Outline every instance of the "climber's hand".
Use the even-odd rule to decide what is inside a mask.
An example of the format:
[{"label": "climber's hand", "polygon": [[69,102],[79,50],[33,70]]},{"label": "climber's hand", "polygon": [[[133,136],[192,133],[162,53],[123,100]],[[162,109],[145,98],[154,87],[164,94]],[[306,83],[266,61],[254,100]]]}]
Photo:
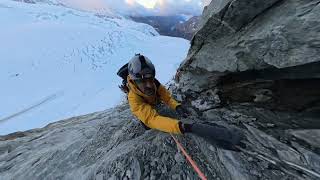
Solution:
[{"label": "climber's hand", "polygon": [[184,118],[189,117],[187,116],[191,113],[182,105],[178,105],[176,108],[176,112],[181,116]]},{"label": "climber's hand", "polygon": [[225,127],[216,125],[212,126],[211,125],[199,124],[193,124],[191,128],[191,133],[192,133],[205,139],[211,144],[224,149],[229,150],[238,151],[240,150],[236,146],[244,147],[243,141],[245,140],[244,134],[239,130],[234,128],[229,129]]}]

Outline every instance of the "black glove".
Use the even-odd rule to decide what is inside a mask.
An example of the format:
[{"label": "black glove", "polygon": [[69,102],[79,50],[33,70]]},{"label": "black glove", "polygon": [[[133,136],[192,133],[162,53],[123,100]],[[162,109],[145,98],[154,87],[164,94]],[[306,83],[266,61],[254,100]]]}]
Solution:
[{"label": "black glove", "polygon": [[244,148],[243,140],[244,141],[245,139],[244,135],[240,130],[233,128],[229,129],[225,127],[216,125],[212,126],[211,125],[197,124],[192,124],[190,128],[190,125],[183,125],[183,127],[187,127],[187,129],[191,129],[189,131],[194,134],[207,140],[211,144],[227,150],[238,151],[240,150],[235,146],[237,146]]},{"label": "black glove", "polygon": [[176,112],[181,116],[184,118],[188,117],[188,116],[190,113],[184,106],[180,105],[179,104],[176,108]]}]

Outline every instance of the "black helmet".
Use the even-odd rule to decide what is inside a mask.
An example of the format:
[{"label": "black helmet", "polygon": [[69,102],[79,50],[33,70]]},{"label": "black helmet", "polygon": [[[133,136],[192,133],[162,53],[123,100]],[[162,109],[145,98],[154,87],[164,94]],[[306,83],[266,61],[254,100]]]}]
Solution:
[{"label": "black helmet", "polygon": [[129,74],[131,79],[135,80],[147,78],[154,78],[155,76],[155,68],[151,61],[146,57],[142,55],[138,54],[136,54],[130,61],[128,64],[128,68]]}]

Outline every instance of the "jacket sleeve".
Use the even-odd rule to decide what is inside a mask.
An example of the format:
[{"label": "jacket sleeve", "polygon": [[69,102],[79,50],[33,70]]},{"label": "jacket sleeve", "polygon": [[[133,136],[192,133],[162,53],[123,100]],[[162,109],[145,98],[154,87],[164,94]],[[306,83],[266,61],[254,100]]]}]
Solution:
[{"label": "jacket sleeve", "polygon": [[175,110],[178,105],[180,105],[180,103],[179,103],[172,97],[170,92],[161,84],[160,85],[158,88],[158,93],[162,102],[163,102],[167,105],[172,109]]},{"label": "jacket sleeve", "polygon": [[130,108],[133,114],[147,126],[150,128],[159,130],[165,132],[178,134],[182,134],[181,133],[179,126],[179,121],[175,119],[159,115],[155,109],[150,105],[149,104],[144,102],[142,98],[137,95],[133,93],[129,93],[128,98]]}]

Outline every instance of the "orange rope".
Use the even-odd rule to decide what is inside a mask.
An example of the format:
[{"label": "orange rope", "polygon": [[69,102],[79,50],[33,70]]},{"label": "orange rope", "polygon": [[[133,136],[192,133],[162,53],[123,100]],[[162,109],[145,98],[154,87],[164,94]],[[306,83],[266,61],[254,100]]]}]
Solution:
[{"label": "orange rope", "polygon": [[170,134],[172,138],[173,138],[177,145],[184,155],[189,162],[192,166],[193,168],[197,173],[199,177],[203,180],[207,180],[207,179],[203,173],[201,171],[197,165],[188,154],[183,147],[178,141],[172,134]]}]

